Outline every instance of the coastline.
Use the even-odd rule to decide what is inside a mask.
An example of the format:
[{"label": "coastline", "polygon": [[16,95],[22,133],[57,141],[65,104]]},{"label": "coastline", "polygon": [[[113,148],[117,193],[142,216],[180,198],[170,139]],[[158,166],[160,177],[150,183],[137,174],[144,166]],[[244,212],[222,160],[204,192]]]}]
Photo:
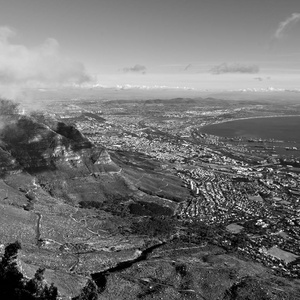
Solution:
[{"label": "coastline", "polygon": [[[300,145],[300,141],[299,136],[291,133],[299,132],[295,129],[300,128],[300,115],[273,115],[271,116],[263,116],[232,119],[230,120],[224,120],[206,125],[198,127],[200,132],[203,133],[215,136],[232,138],[236,137],[247,138],[256,138],[265,140],[269,139],[291,143],[292,142]],[[272,122],[264,122],[268,119],[272,119]],[[278,119],[282,119],[286,121],[281,121],[277,122]],[[261,120],[256,122],[253,122],[253,120]],[[286,120],[293,118],[293,120],[289,121]],[[251,121],[244,123],[242,121]],[[224,124],[223,126],[220,124]]]},{"label": "coastline", "polygon": [[201,128],[203,128],[209,126],[220,124],[227,123],[231,122],[244,120],[259,119],[272,118],[289,117],[300,117],[300,115],[274,115],[270,116],[266,116],[248,117],[243,118],[229,119],[215,122],[202,126],[198,127]]}]

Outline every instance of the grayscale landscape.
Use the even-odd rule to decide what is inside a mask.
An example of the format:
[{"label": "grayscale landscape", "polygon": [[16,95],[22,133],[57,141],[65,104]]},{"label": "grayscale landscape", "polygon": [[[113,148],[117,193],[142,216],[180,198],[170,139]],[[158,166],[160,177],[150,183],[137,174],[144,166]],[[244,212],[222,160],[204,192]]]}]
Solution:
[{"label": "grayscale landscape", "polygon": [[159,1],[46,1],[23,0],[6,3],[0,13],[3,25],[0,29],[0,299],[51,300],[143,299],[266,300],[295,300],[300,298],[300,47],[299,41],[300,9],[298,1],[192,1],[163,0]]}]

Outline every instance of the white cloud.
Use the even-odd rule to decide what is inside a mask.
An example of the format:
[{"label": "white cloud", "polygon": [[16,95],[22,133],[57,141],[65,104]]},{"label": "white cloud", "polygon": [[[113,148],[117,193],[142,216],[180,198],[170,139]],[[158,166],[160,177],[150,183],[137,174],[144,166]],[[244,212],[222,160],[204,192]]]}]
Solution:
[{"label": "white cloud", "polygon": [[147,68],[145,66],[138,64],[137,64],[132,67],[127,67],[123,68],[123,72],[128,73],[128,72],[141,73],[145,74]]},{"label": "white cloud", "polygon": [[0,27],[0,85],[5,86],[12,85],[35,86],[62,85],[72,83],[82,83],[90,80],[90,77],[88,76],[82,63],[74,61],[62,55],[59,44],[55,39],[49,38],[42,44],[33,48],[29,48],[24,45],[14,44],[11,40],[15,33],[15,31],[10,28],[5,26],[6,27]]},{"label": "white cloud", "polygon": [[252,74],[257,73],[259,72],[259,68],[257,65],[251,64],[251,65],[235,63],[233,64],[222,63],[222,64],[215,66],[214,67],[210,69],[210,73],[217,75],[221,74],[230,73],[245,73]]},{"label": "white cloud", "polygon": [[300,21],[300,13],[294,13],[284,21],[282,23],[281,21],[274,35],[274,38],[279,39],[283,37],[286,31],[290,29],[293,26]]}]

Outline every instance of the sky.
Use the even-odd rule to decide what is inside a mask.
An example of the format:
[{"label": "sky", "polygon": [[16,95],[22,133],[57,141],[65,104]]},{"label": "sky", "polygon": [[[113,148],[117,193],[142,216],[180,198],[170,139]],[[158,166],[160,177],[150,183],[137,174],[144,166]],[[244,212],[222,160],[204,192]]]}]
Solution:
[{"label": "sky", "polygon": [[131,87],[154,88],[167,87],[187,89],[222,89],[269,88],[300,89],[300,0],[97,0],[0,0],[0,87],[12,90],[15,86],[30,87],[42,87],[73,84],[84,86],[95,85],[107,87]]}]

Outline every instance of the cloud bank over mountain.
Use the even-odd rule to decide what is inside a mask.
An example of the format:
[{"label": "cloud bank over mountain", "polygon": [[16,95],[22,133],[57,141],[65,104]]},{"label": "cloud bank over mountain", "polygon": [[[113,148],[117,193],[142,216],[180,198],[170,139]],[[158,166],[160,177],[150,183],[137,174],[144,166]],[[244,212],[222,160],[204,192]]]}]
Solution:
[{"label": "cloud bank over mountain", "polygon": [[58,42],[54,38],[49,38],[44,42],[42,44],[32,48],[26,47],[28,46],[13,43],[12,39],[16,34],[14,30],[6,26],[4,27],[0,27],[0,85],[8,86],[8,85],[37,86],[60,85],[75,83],[82,83],[92,80],[86,72],[83,64],[73,60],[63,55]]},{"label": "cloud bank over mountain", "polygon": [[254,74],[259,72],[259,66],[258,66],[254,64],[249,64],[251,65],[245,64],[236,63],[230,64],[227,63],[223,63],[215,66],[209,70],[210,73],[216,75],[230,73],[237,73]]}]

